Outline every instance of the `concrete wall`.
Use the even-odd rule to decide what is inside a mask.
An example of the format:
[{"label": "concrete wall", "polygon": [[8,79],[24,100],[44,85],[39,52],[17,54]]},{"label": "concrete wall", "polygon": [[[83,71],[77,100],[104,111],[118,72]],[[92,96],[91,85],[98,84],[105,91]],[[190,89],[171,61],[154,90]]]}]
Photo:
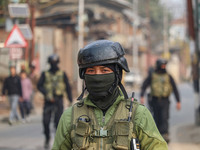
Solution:
[{"label": "concrete wall", "polygon": [[35,30],[35,37],[36,41],[34,42],[36,42],[38,46],[37,47],[39,52],[40,64],[40,70],[41,72],[48,69],[49,68],[47,60],[49,55],[53,53],[54,52],[53,39],[54,28],[48,27],[36,27]]},{"label": "concrete wall", "polygon": [[8,70],[9,64],[9,59],[10,61],[9,54],[9,49],[7,48],[0,48],[0,76],[3,77],[7,76],[9,73],[9,68]]},{"label": "concrete wall", "polygon": [[180,62],[178,56],[174,54],[174,55],[171,56],[171,60],[168,62],[167,67],[167,71],[171,74],[177,84],[178,83],[180,82]]}]

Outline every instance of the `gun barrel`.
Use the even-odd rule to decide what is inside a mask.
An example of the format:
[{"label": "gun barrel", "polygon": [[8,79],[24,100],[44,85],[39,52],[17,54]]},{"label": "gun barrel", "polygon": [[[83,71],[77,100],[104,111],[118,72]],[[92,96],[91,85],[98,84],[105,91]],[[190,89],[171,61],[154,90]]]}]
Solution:
[{"label": "gun barrel", "polygon": [[134,94],[136,93],[132,92],[132,97],[130,105],[129,113],[128,120],[129,122],[131,120],[132,112],[133,104],[134,98]]}]

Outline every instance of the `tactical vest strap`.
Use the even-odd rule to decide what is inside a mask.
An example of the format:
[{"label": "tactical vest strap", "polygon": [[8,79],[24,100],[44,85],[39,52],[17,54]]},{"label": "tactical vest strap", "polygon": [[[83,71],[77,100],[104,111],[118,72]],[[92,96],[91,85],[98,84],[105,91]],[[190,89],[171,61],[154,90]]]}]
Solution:
[{"label": "tactical vest strap", "polygon": [[131,121],[133,124],[133,129],[132,138],[137,138],[136,134],[135,123],[135,119],[136,111],[139,105],[139,103],[135,102],[134,103],[134,107],[132,111],[132,116]]},{"label": "tactical vest strap", "polygon": [[99,130],[95,130],[94,133],[94,137],[105,137],[112,136],[112,134],[111,130],[106,130],[102,128]]},{"label": "tactical vest strap", "polygon": [[64,82],[64,72],[60,70],[59,70],[54,74],[53,74],[48,71],[45,72],[45,76],[44,87],[46,91],[46,97],[47,99],[51,99],[55,96],[54,95],[60,96],[65,94],[64,93],[66,88],[66,86]]}]

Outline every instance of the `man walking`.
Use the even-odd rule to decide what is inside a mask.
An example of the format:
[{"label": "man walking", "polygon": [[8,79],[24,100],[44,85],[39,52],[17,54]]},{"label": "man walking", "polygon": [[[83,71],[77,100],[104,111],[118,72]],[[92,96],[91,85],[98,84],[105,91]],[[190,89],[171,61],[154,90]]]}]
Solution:
[{"label": "man walking", "polygon": [[51,119],[51,115],[54,115],[54,126],[56,130],[60,118],[63,112],[63,97],[65,92],[67,93],[69,101],[72,102],[72,95],[70,86],[67,75],[62,71],[60,70],[58,66],[59,60],[59,56],[55,54],[54,54],[50,56],[49,55],[48,62],[50,64],[50,68],[49,70],[42,73],[37,85],[38,88],[40,92],[44,95],[45,101],[43,111],[43,123],[45,138],[45,148],[49,148],[50,135],[50,131],[49,127]]},{"label": "man walking", "polygon": [[7,93],[9,100],[11,109],[10,114],[9,120],[9,124],[12,125],[14,122],[19,120],[19,116],[17,110],[18,103],[20,98],[22,97],[22,93],[21,82],[20,77],[16,74],[16,70],[15,66],[10,66],[10,76],[5,79],[2,90],[3,100],[5,97],[6,93]]},{"label": "man walking", "polygon": [[179,110],[181,109],[181,106],[179,94],[174,80],[171,75],[167,74],[166,67],[167,61],[163,59],[158,59],[156,62],[156,67],[154,72],[150,73],[146,79],[145,79],[141,88],[141,95],[140,93],[141,99],[141,103],[144,104],[144,94],[147,87],[150,86],[151,92],[150,91],[151,101],[151,105],[153,113],[153,116],[159,131],[163,137],[166,141],[167,142],[169,142],[169,135],[168,131],[169,125],[168,121],[169,117],[169,103],[170,105],[169,97],[172,92],[173,91],[175,95],[177,103],[176,107],[178,111]]}]

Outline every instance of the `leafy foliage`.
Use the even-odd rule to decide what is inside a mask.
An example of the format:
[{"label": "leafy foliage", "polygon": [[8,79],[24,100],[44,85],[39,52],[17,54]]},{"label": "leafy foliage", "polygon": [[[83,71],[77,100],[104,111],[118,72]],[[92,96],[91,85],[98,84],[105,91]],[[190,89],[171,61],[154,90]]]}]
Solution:
[{"label": "leafy foliage", "polygon": [[5,16],[4,18],[5,14],[7,14],[7,10],[8,0],[0,0],[0,25],[3,25],[5,22]]}]

